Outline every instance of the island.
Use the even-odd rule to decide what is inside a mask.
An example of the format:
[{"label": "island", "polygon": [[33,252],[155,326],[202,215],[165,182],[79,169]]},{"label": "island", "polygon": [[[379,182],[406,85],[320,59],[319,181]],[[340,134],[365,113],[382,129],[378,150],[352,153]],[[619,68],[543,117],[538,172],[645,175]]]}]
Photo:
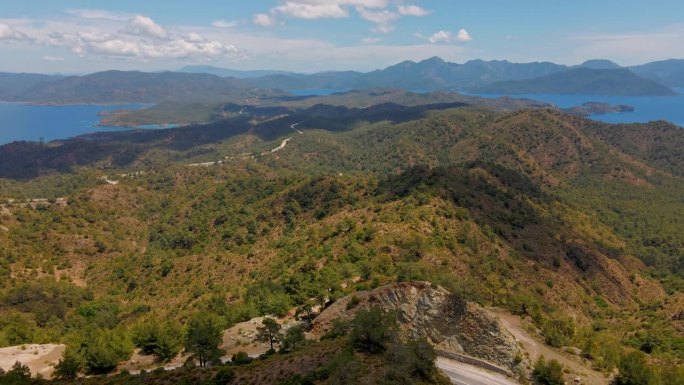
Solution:
[{"label": "island", "polygon": [[610,113],[621,113],[632,112],[636,109],[632,106],[622,104],[618,105],[611,105],[607,103],[591,101],[578,106],[562,109],[566,112],[575,115],[579,115],[587,117],[591,115],[602,115]]}]

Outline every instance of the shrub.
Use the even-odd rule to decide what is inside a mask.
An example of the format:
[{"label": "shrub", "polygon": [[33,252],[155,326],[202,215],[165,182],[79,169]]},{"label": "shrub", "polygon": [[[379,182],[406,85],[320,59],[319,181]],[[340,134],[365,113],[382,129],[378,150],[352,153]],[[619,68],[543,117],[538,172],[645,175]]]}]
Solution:
[{"label": "shrub", "polygon": [[563,367],[557,360],[546,361],[542,355],[536,362],[534,366],[533,375],[541,385],[564,385],[563,372]]},{"label": "shrub", "polygon": [[654,378],[653,371],[646,365],[646,355],[642,352],[638,351],[634,351],[622,357],[618,366],[619,372],[615,380],[616,385],[647,385],[651,384]]},{"label": "shrub", "polygon": [[56,379],[65,380],[72,380],[76,378],[78,374],[83,368],[83,359],[77,352],[70,348],[67,348],[64,352],[62,357],[59,361],[55,367],[54,375],[53,375]]},{"label": "shrub", "polygon": [[373,307],[367,310],[362,310],[358,312],[352,323],[351,340],[354,348],[358,351],[376,354],[384,352],[389,341],[393,340],[397,334],[397,323],[395,318],[385,313],[379,307]]},{"label": "shrub", "polygon": [[218,370],[213,379],[213,385],[226,385],[232,382],[235,378],[235,374],[232,368],[227,366],[221,366]]}]

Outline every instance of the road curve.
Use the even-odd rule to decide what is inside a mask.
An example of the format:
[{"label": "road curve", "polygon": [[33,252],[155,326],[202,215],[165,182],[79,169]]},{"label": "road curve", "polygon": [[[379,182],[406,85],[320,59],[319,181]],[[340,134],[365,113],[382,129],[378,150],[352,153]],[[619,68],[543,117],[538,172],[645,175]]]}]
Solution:
[{"label": "road curve", "polygon": [[438,356],[436,366],[450,379],[453,384],[460,385],[520,385],[514,380],[499,374],[495,373],[476,367]]}]

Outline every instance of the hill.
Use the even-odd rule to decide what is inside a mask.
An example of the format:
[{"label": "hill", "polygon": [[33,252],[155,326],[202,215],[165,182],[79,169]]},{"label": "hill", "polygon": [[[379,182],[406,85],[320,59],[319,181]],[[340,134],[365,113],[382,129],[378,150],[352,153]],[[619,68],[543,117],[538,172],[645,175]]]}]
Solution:
[{"label": "hill", "polygon": [[434,90],[450,88],[462,88],[489,83],[493,81],[531,78],[563,70],[566,67],[550,63],[527,63],[519,64],[506,61],[488,61],[476,60],[461,64],[445,62],[440,58],[434,57],[420,62],[407,61],[379,70],[367,73],[351,72],[327,72],[310,75],[276,75],[250,80],[251,84],[261,88],[267,86],[284,89],[307,89],[311,88],[326,89],[401,88],[407,90]]},{"label": "hill", "polygon": [[619,69],[623,67],[609,60],[601,59],[591,59],[593,60],[588,60],[576,67],[582,68],[599,69]]},{"label": "hill", "polygon": [[130,354],[132,328],[151,319],[168,319],[182,325],[201,311],[215,316],[224,328],[259,315],[286,315],[292,308],[325,305],[357,292],[396,282],[419,280],[442,286],[459,297],[528,317],[552,347],[577,346],[598,369],[610,374],[625,353],[640,349],[657,369],[681,365],[684,353],[682,257],[684,253],[681,156],[658,157],[660,147],[677,153],[684,132],[664,123],[613,126],[546,109],[499,112],[464,105],[403,106],[384,104],[368,108],[317,105],[293,112],[283,107],[244,109],[243,114],[208,124],[153,131],[106,133],[50,144],[17,143],[0,147],[3,176],[0,193],[5,200],[0,207],[0,313],[0,344],[87,342],[94,335]]},{"label": "hill", "polygon": [[237,79],[223,78],[213,75],[164,72],[160,73],[109,71],[82,76],[75,76],[37,84],[16,96],[14,100],[38,103],[72,104],[77,103],[158,103],[164,101],[182,101],[233,100],[242,100],[249,89],[249,85]]},{"label": "hill", "polygon": [[0,73],[0,101],[14,101],[18,96],[40,83],[49,82],[63,78],[63,76],[55,75],[32,74],[24,73]]},{"label": "hill", "polygon": [[684,87],[684,60],[680,59],[669,59],[671,60],[658,61],[636,66],[630,67],[631,70],[640,76],[657,81],[670,87]]},{"label": "hill", "polygon": [[596,95],[639,96],[668,96],[675,95],[674,91],[651,80],[641,78],[630,71],[625,69],[606,69],[577,68],[537,78],[526,80],[498,82],[474,89],[472,92],[486,94],[490,93],[497,94],[563,94]]}]

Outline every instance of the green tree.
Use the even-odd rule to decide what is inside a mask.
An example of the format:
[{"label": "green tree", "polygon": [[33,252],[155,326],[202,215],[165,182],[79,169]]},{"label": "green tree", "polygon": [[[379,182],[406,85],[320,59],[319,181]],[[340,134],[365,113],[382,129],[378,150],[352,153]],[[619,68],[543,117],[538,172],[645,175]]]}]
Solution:
[{"label": "green tree", "polygon": [[219,361],[223,351],[218,347],[222,341],[222,331],[216,319],[208,313],[199,313],[190,319],[188,324],[186,337],[184,346],[186,351],[190,352],[192,357],[198,361],[201,367],[206,367],[207,363]]},{"label": "green tree", "polygon": [[563,370],[562,366],[557,360],[552,360],[547,362],[542,355],[536,362],[534,366],[533,375],[540,385],[564,385]]},{"label": "green tree", "polygon": [[392,383],[409,384],[416,383],[416,380],[430,382],[434,382],[438,376],[438,372],[434,363],[436,359],[436,354],[433,348],[425,338],[411,340],[406,343],[399,341],[390,344],[385,354],[386,369],[385,378],[385,383],[392,384]]},{"label": "green tree", "polygon": [[269,342],[271,351],[275,350],[274,348],[275,344],[279,342],[281,338],[281,325],[271,318],[267,317],[262,320],[262,326],[258,328],[258,340],[264,342]]},{"label": "green tree", "polygon": [[168,361],[177,355],[181,348],[182,344],[182,330],[178,325],[170,321],[162,323],[155,320],[151,320],[138,325],[133,332],[133,342],[140,348],[144,354],[152,354],[156,355],[163,361]]},{"label": "green tree", "polygon": [[653,371],[647,366],[646,359],[646,355],[640,351],[634,351],[622,357],[618,366],[619,372],[615,381],[616,385],[649,385],[653,383],[654,379]]},{"label": "green tree", "polygon": [[0,384],[5,385],[20,385],[29,384],[31,380],[30,378],[31,374],[30,369],[25,365],[17,361],[12,367],[9,371],[0,376]]},{"label": "green tree", "polygon": [[121,330],[99,330],[94,328],[89,330],[89,338],[83,340],[82,343],[81,353],[84,359],[86,368],[89,373],[96,374],[102,374],[107,373],[115,369],[119,362],[127,359],[132,352],[133,347],[125,332]]},{"label": "green tree", "polygon": [[57,379],[64,380],[72,380],[76,378],[78,374],[83,368],[83,359],[76,351],[71,348],[67,348],[64,352],[62,357],[56,365],[53,377]]},{"label": "green tree", "polygon": [[345,336],[349,333],[350,325],[350,321],[345,321],[338,319],[334,319],[331,327],[321,338],[322,340],[331,339],[336,339]]},{"label": "green tree", "polygon": [[304,332],[304,328],[300,325],[296,325],[289,328],[282,339],[282,346],[283,350],[289,351],[293,351],[302,346],[306,341]]},{"label": "green tree", "polygon": [[397,322],[395,318],[385,313],[378,307],[373,307],[367,310],[360,310],[352,322],[351,339],[354,348],[359,351],[375,354],[384,352],[388,342],[396,338],[397,332]]}]

